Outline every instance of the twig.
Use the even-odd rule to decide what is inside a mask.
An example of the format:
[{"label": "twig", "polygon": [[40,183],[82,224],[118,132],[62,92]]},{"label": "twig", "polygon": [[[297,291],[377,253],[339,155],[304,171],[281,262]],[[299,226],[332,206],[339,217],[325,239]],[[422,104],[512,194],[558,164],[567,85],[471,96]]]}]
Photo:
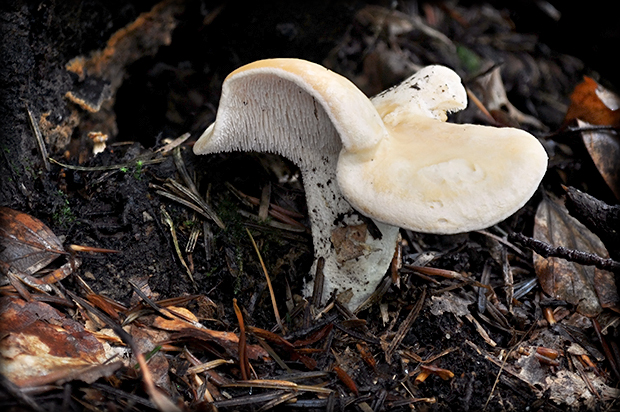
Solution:
[{"label": "twig", "polygon": [[[497,375],[488,397],[482,410],[486,410],[493,396],[493,394],[498,384],[503,371],[507,371],[518,378],[521,379],[533,388],[533,385],[522,377],[509,370],[506,366],[508,361],[511,357],[511,354],[524,342],[526,338],[534,329],[537,323],[538,322],[533,322],[530,328],[521,338],[516,344],[512,346],[500,364],[488,353],[484,357],[496,364],[499,368]],[[468,344],[472,342],[467,341]]]},{"label": "twig", "polygon": [[44,167],[47,173],[51,168],[50,163],[48,158],[48,154],[44,139],[41,132],[27,103],[25,103],[26,111],[27,111],[30,123],[37,142],[37,146],[42,157]]},{"label": "twig", "polygon": [[617,379],[620,379],[620,372],[618,366],[615,362],[615,359],[603,334],[602,333],[600,325],[596,318],[592,318],[592,322],[593,326],[603,350],[608,360],[612,370]]},{"label": "twig", "polygon": [[[281,222],[294,227],[299,231],[306,231],[307,229],[305,225],[296,220],[304,217],[304,215],[272,203],[268,203],[267,213],[275,219]],[[243,203],[248,206],[261,206],[261,200],[259,199],[245,194],[227,182],[226,185],[233,194]],[[258,220],[262,221],[262,218],[258,217]]]},{"label": "twig", "polygon": [[288,366],[273,349],[267,342],[264,338],[257,336],[256,337],[256,338],[261,347],[262,347],[281,368],[289,373],[293,372],[292,371]]},{"label": "twig", "polygon": [[607,258],[603,258],[593,253],[589,253],[567,248],[562,246],[555,247],[539,240],[526,236],[520,233],[511,233],[508,239],[529,248],[543,257],[558,257],[578,264],[595,266],[600,269],[616,272],[620,272],[620,262]]},{"label": "twig", "polygon": [[508,260],[506,247],[501,249],[502,265],[502,270],[504,277],[505,288],[506,294],[506,304],[508,308],[509,313],[513,313],[514,282],[513,273],[510,268],[510,264]]},{"label": "twig", "polygon": [[319,307],[321,303],[322,299],[323,290],[324,284],[324,272],[323,272],[325,261],[324,257],[320,257],[317,261],[315,277],[313,288],[313,294],[312,292],[311,302],[314,307]]},{"label": "twig", "polygon": [[161,317],[167,320],[172,320],[172,318],[161,311],[157,304],[148,297],[140,288],[140,287],[131,281],[128,282],[135,293],[142,299],[145,304],[149,306]]},{"label": "twig", "polygon": [[585,372],[584,368],[580,361],[578,359],[577,361],[573,361],[572,363],[575,369],[579,374],[581,378],[588,388],[589,391],[600,400],[601,399],[601,395],[599,393],[594,387],[591,381]]},{"label": "twig", "polygon": [[194,250],[197,243],[198,238],[200,234],[200,227],[198,224],[198,220],[195,213],[194,215],[193,213],[191,223],[192,221],[192,227],[189,238],[186,245],[185,250],[186,254],[192,254]]},{"label": "twig", "polygon": [[394,338],[390,343],[385,353],[386,361],[390,365],[392,355],[395,350],[400,344],[409,330],[411,325],[415,320],[420,312],[423,306],[426,295],[426,288],[423,288],[421,296],[405,320],[401,325],[398,330]]},{"label": "twig", "polygon": [[618,128],[614,126],[608,125],[589,125],[579,127],[571,126],[560,129],[554,132],[547,134],[544,138],[550,138],[564,134],[576,133],[589,132],[599,132],[604,131],[611,132],[618,135]]},{"label": "twig", "polygon": [[271,401],[281,396],[286,392],[278,389],[277,391],[257,394],[253,394],[245,396],[241,396],[235,397],[231,399],[217,400],[213,403],[213,406],[218,409],[221,408],[237,408],[242,407],[250,410],[250,406],[269,401]]},{"label": "twig", "polygon": [[136,404],[144,405],[148,408],[155,409],[156,407],[152,402],[147,399],[141,397],[131,393],[120,390],[108,385],[101,383],[95,382],[91,384],[93,388],[110,394],[117,398],[124,398]]},{"label": "twig", "polygon": [[271,194],[271,186],[269,182],[263,187],[260,202],[258,215],[260,220],[263,221],[268,218],[268,214],[270,202]]},{"label": "twig", "polygon": [[286,402],[298,396],[299,395],[295,392],[291,392],[289,393],[285,393],[280,396],[272,401],[268,402],[258,409],[257,412],[261,412],[272,409],[276,406],[284,402]]},{"label": "twig", "polygon": [[221,385],[223,387],[248,388],[254,388],[273,389],[291,391],[289,390],[301,392],[305,391],[323,394],[329,394],[333,392],[333,390],[319,385],[300,385],[289,381],[270,379],[258,379],[254,380],[238,381]]},{"label": "twig", "polygon": [[192,374],[197,374],[202,373],[206,371],[214,369],[224,364],[229,364],[234,363],[233,361],[224,359],[217,359],[203,363],[198,364],[188,368],[186,372],[187,375]]},{"label": "twig", "polygon": [[140,161],[142,166],[151,164],[155,164],[163,162],[166,158],[159,158],[149,159],[145,157],[152,156],[151,152],[147,156],[139,156],[132,160],[128,162],[115,165],[91,167],[71,165],[62,163],[52,158],[49,158],[49,161],[62,167],[67,169],[72,170],[88,172],[105,171],[112,170],[119,170],[125,168],[137,166]]},{"label": "twig", "polygon": [[575,217],[589,229],[596,234],[607,247],[611,259],[620,260],[620,232],[617,227],[620,227],[620,205],[610,205],[596,198],[573,187],[569,187],[563,186],[567,196],[565,202],[566,207],[570,214]]},{"label": "twig", "polygon": [[185,133],[175,139],[171,142],[163,146],[156,150],[156,153],[164,153],[164,154],[174,149],[185,142],[191,135],[190,133]]},{"label": "twig", "polygon": [[197,288],[197,285],[190,270],[188,266],[183,258],[174,226],[174,224],[170,216],[167,212],[163,203],[160,208],[163,222],[169,227],[176,253],[180,261],[185,269],[188,276],[194,288]]},{"label": "twig", "polygon": [[494,234],[486,230],[477,230],[479,231],[475,231],[475,232],[483,235],[495,240],[500,243],[510,248],[522,257],[525,257],[525,253],[518,248],[507,240],[500,236]]},{"label": "twig", "polygon": [[380,340],[376,338],[364,335],[364,334],[356,332],[348,328],[347,328],[340,323],[333,323],[334,327],[335,327],[344,333],[353,337],[356,339],[367,342],[368,343],[378,345],[380,344]]},{"label": "twig", "polygon": [[[174,194],[168,192],[164,190],[158,189],[156,193],[189,208],[195,211],[208,219],[211,219],[211,216],[205,212],[202,208],[196,205],[190,201],[184,199]],[[150,183],[150,187],[154,188],[159,187]]]},{"label": "twig", "polygon": [[[439,276],[450,279],[454,279],[477,287],[486,289],[490,293],[494,293],[493,289],[490,285],[479,282],[474,279],[468,277],[457,272],[449,270],[430,267],[422,266],[409,265],[405,264],[402,268],[419,272],[425,275],[432,276]],[[437,291],[433,292],[438,295]]]}]

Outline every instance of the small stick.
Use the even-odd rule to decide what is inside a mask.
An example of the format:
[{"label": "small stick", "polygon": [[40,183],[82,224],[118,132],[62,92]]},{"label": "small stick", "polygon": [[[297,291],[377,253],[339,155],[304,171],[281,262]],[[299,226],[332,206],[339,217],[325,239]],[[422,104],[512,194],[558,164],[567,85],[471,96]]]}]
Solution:
[{"label": "small stick", "polygon": [[164,158],[146,159],[142,160],[144,156],[137,156],[134,160],[124,163],[114,165],[106,166],[89,167],[83,166],[71,165],[60,162],[52,158],[48,158],[50,162],[67,169],[72,170],[88,172],[119,170],[125,168],[133,167],[137,166],[138,162],[141,162],[142,166],[147,165],[160,163],[167,159]]},{"label": "small stick", "polygon": [[501,249],[502,265],[502,270],[504,277],[505,288],[506,294],[506,304],[508,308],[509,313],[513,313],[514,284],[513,275],[507,255],[507,251],[506,247]]},{"label": "small stick", "polygon": [[603,258],[595,254],[589,253],[567,248],[562,246],[555,247],[539,240],[525,236],[520,233],[511,233],[508,238],[514,242],[524,245],[544,257],[557,257],[580,264],[595,266],[600,269],[616,272],[620,272],[620,263],[610,258]]},{"label": "small stick", "polygon": [[423,306],[426,296],[426,288],[422,288],[422,294],[403,323],[400,326],[394,338],[390,343],[385,353],[386,361],[390,365],[392,355],[395,350],[400,344],[409,330],[411,326],[419,314]]},{"label": "small stick", "polygon": [[194,215],[193,213],[191,223],[192,221],[192,227],[189,238],[186,245],[185,250],[186,254],[192,254],[195,248],[198,238],[200,234],[200,227],[198,224],[198,220],[195,213]]},{"label": "small stick", "polygon": [[[486,293],[487,289],[483,288],[478,288],[478,302],[477,304],[479,313],[485,313],[487,306],[487,297]],[[480,283],[485,285],[489,285],[490,281],[491,271],[491,267],[487,262],[484,266],[481,276]]]},{"label": "small stick", "polygon": [[43,164],[46,172],[49,172],[51,168],[50,163],[48,158],[48,154],[44,139],[41,132],[27,103],[24,103],[27,111],[31,127],[35,136],[38,148],[43,160]]},{"label": "small stick", "polygon": [[164,146],[160,147],[161,148],[157,149],[155,153],[166,153],[172,150],[178,146],[184,143],[191,135],[190,133],[185,133],[183,134]]},{"label": "small stick", "polygon": [[181,154],[180,147],[178,146],[173,149],[173,158],[175,165],[185,184],[194,195],[199,196],[198,191],[186,168]]},{"label": "small stick", "polygon": [[169,227],[175,249],[177,255],[180,261],[185,269],[188,276],[194,288],[197,288],[197,285],[193,277],[192,273],[184,259],[179,245],[178,240],[172,219],[166,210],[164,205],[162,204],[160,209],[161,209],[162,218],[163,222]]},{"label": "small stick", "polygon": [[161,311],[157,304],[150,299],[140,288],[140,287],[131,281],[127,281],[133,290],[143,301],[147,305],[153,309],[158,315],[164,319],[168,320],[172,320],[172,318]]},{"label": "small stick", "polygon": [[618,366],[615,362],[615,359],[603,334],[602,333],[600,325],[596,318],[592,318],[592,323],[598,339],[608,360],[612,370],[617,379],[620,379],[620,372]]},{"label": "small stick", "polygon": [[475,231],[475,232],[483,235],[495,240],[500,243],[501,243],[510,248],[522,257],[525,257],[525,253],[518,248],[507,240],[502,237],[496,235],[486,230],[477,230],[479,231]]},{"label": "small stick", "polygon": [[311,302],[314,307],[319,307],[321,303],[324,284],[324,272],[323,272],[325,261],[324,257],[320,257],[317,261],[315,277],[314,281],[312,298]]}]

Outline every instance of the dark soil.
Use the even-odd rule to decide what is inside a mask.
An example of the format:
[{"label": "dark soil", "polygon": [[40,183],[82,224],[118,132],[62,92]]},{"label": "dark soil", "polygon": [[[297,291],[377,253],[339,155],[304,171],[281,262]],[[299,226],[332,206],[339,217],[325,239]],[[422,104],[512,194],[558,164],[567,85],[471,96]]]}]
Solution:
[{"label": "dark soil", "polygon": [[[228,185],[259,199],[264,186],[271,185],[272,201],[305,215],[305,199],[299,182],[280,183],[279,176],[296,174],[296,168],[286,160],[258,154],[193,155],[191,145],[214,119],[222,81],[230,71],[254,60],[271,57],[297,57],[324,64],[358,82],[367,94],[403,79],[393,74],[376,83],[369,80],[368,38],[376,35],[376,44],[395,41],[355,20],[355,13],[370,2],[357,1],[263,2],[226,2],[190,1],[180,2],[170,43],[127,64],[112,99],[99,117],[87,113],[63,97],[80,82],[64,67],[69,60],[104,48],[111,35],[157,4],[153,1],[17,2],[0,6],[1,42],[0,148],[2,152],[0,204],[42,219],[65,243],[118,250],[117,254],[80,254],[83,263],[77,272],[95,292],[129,307],[137,299],[129,283],[147,283],[155,300],[202,294],[216,304],[204,326],[214,329],[239,332],[232,302],[236,298],[248,325],[271,331],[276,323],[264,275],[245,228],[251,229],[271,278],[280,313],[287,318],[287,340],[307,339],[327,324],[337,325],[324,340],[309,346],[331,350],[312,354],[317,370],[331,372],[314,383],[325,382],[341,396],[334,406],[339,410],[358,410],[362,401],[380,410],[409,410],[408,398],[435,398],[435,403],[415,403],[419,410],[561,410],[565,408],[507,373],[498,377],[499,368],[472,347],[483,347],[493,353],[510,348],[536,328],[546,326],[541,318],[541,292],[537,288],[521,299],[523,316],[507,315],[509,329],[478,315],[475,303],[469,307],[499,347],[489,348],[472,323],[452,314],[434,315],[426,304],[399,345],[425,358],[447,351],[434,365],[455,372],[451,380],[430,376],[423,384],[413,385],[417,363],[398,350],[387,363],[384,346],[423,295],[429,301],[451,287],[476,301],[478,288],[451,280],[428,281],[402,268],[399,287],[391,286],[381,301],[393,315],[385,325],[378,303],[356,316],[364,321],[353,325],[346,311],[334,309],[315,325],[304,324],[304,315],[293,316],[285,303],[290,291],[298,303],[313,259],[311,234],[280,230],[248,218],[243,212],[258,213],[232,193]],[[517,27],[499,40],[505,25],[485,20],[482,2],[462,2],[457,9],[477,24],[468,28],[448,17],[436,29],[489,60],[524,63],[520,70],[508,68],[504,77],[512,104],[543,122],[546,130],[528,128],[540,138],[560,127],[564,113],[548,99],[567,105],[570,92],[584,74],[594,75],[608,87],[619,83],[605,45],[618,45],[618,29],[607,22],[601,7],[584,7],[588,13],[596,10],[597,24],[582,26],[580,11],[563,5],[564,20],[555,23],[530,1],[512,5],[494,1],[487,5],[513,21]],[[419,248],[440,254],[431,266],[469,274],[478,281],[486,266],[491,272],[490,282],[501,301],[505,299],[498,242],[480,233],[445,236],[425,235],[404,231],[403,263],[411,264]],[[586,156],[576,154],[553,165],[540,190],[521,211],[497,226],[506,233],[532,234],[533,216],[544,191],[563,195],[560,183],[579,188],[613,205],[617,202]],[[173,156],[153,153],[167,142],[187,132],[192,135],[179,149],[186,168],[226,226],[224,231],[212,222],[203,228],[202,217],[156,192],[169,179],[180,180]],[[455,68],[465,79],[472,74],[460,58],[450,54],[432,39],[415,31],[398,42],[415,64],[441,63]],[[213,233],[212,243],[202,233],[189,259],[195,284],[190,280],[175,251],[169,226],[162,220],[162,206],[171,215],[182,250],[196,225]],[[51,126],[45,132],[50,156],[70,168],[53,163],[46,171],[28,117],[28,109],[38,120],[46,113]],[[31,396],[46,410],[86,410],[57,389]],[[171,372],[175,390],[169,397],[183,399],[190,409],[207,408],[196,402],[185,380]],[[106,151],[94,157],[86,132],[100,127],[111,131]],[[534,277],[529,251],[528,258],[509,255],[511,266],[519,270],[514,283]],[[284,373],[276,363],[253,363],[259,378],[275,378]],[[357,396],[338,378],[331,367],[340,362],[358,386]],[[377,361],[376,370],[364,362],[355,347],[364,340]],[[579,404],[574,410],[613,410],[619,406],[612,400],[600,400],[594,405]],[[118,165],[133,161],[138,156],[159,161],[106,170],[76,169]],[[325,410],[329,402],[307,394],[298,404]],[[397,2],[397,11],[415,10],[423,16],[425,2]],[[482,122],[472,106],[452,120],[460,122]],[[121,409],[112,396],[106,394],[97,406],[100,410]],[[62,281],[62,287],[80,295],[79,282],[73,276]],[[65,390],[82,400],[84,383],[65,384]],[[181,367],[184,360],[171,351],[167,356],[172,367]],[[308,371],[302,361],[286,359],[293,371]],[[528,63],[550,71],[534,79]],[[246,389],[227,389],[232,398],[250,395]],[[120,390],[143,392],[128,381],[118,385]],[[0,402],[18,411],[15,399],[3,397]],[[195,300],[186,306],[197,313],[204,308]],[[255,410],[262,404],[222,409]],[[225,372],[229,378],[240,379],[234,367]],[[586,331],[594,345],[600,345],[592,330]],[[588,28],[576,39],[574,26]],[[212,358],[193,347],[204,362]],[[477,40],[483,35],[494,41],[486,43]],[[618,380],[610,379],[608,385],[618,387]]]}]

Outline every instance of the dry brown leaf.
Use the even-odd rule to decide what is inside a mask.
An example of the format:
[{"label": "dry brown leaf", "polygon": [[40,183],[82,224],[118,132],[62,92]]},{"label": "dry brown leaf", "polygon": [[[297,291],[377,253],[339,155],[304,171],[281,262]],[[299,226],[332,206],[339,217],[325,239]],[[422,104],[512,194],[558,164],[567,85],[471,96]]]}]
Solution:
[{"label": "dry brown leaf", "polygon": [[[582,138],[585,146],[596,167],[603,178],[616,197],[620,200],[620,140],[615,132],[608,130],[600,130],[596,131],[585,131],[581,132]],[[577,120],[578,126],[583,128],[591,125],[583,121]]]},{"label": "dry brown leaf", "polygon": [[[132,324],[126,328],[127,332],[131,335],[137,350],[142,354],[149,354],[148,365],[151,380],[160,388],[169,393],[173,393],[172,384],[169,374],[170,370],[170,365],[165,355],[160,351],[155,349],[170,337],[168,332]],[[136,362],[135,353],[132,362]]]},{"label": "dry brown leaf", "polygon": [[472,87],[475,94],[497,123],[503,126],[518,127],[521,125],[527,124],[542,130],[546,128],[544,124],[535,117],[525,114],[517,109],[508,99],[501,75],[501,68],[498,66],[483,76],[477,78]]},{"label": "dry brown leaf", "polygon": [[40,302],[26,302],[18,298],[2,297],[0,301],[0,334],[3,338],[0,342],[0,373],[18,386],[38,386],[53,383],[65,382],[74,379],[92,382],[103,376],[108,376],[121,366],[122,362],[116,362],[110,365],[102,366],[106,356],[103,345],[79,323],[74,321],[47,304]]},{"label": "dry brown leaf", "polygon": [[568,124],[574,120],[578,119],[594,125],[599,125],[612,126],[616,127],[620,126],[620,110],[617,110],[619,106],[618,102],[620,99],[611,92],[600,85],[592,78],[584,76],[584,80],[576,86],[570,98],[571,102],[565,117],[564,124]]},{"label": "dry brown leaf", "polygon": [[33,274],[53,261],[62,254],[67,254],[62,244],[56,235],[41,221],[27,214],[4,207],[0,207],[0,237],[1,243],[4,248],[0,250],[0,261],[5,262],[20,271],[27,274]]},{"label": "dry brown leaf", "polygon": [[[589,266],[585,266],[554,257],[545,258],[535,253],[534,260],[536,272],[542,288],[549,295],[557,299],[566,301],[576,306],[578,312],[587,316],[597,316],[603,308],[617,306],[620,302],[612,273]],[[543,200],[539,206],[536,214],[534,232],[534,238],[556,247],[560,246],[608,258],[608,253],[601,240],[577,220],[569,215],[564,205],[551,200]]]}]

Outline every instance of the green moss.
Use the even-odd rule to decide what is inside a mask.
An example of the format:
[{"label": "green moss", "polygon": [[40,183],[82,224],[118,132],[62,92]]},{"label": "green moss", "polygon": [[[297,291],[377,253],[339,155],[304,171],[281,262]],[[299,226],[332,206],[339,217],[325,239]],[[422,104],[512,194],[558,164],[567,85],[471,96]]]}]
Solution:
[{"label": "green moss", "polygon": [[135,166],[133,175],[137,180],[141,180],[142,178],[144,168],[143,170],[144,163],[142,162],[144,161],[139,160],[136,162],[136,166]]},{"label": "green moss", "polygon": [[457,47],[457,54],[461,63],[462,67],[469,73],[475,72],[479,70],[481,66],[481,62],[479,56],[475,52],[468,48],[459,44]]},{"label": "green moss", "polygon": [[69,200],[64,192],[60,190],[55,193],[59,198],[59,205],[56,209],[52,216],[53,221],[58,225],[62,227],[65,227],[74,222],[76,218],[70,206]]},{"label": "green moss", "polygon": [[238,244],[243,241],[247,240],[247,235],[243,223],[243,217],[237,212],[239,205],[228,198],[223,198],[217,205],[216,213],[227,227],[224,231],[219,231],[219,235],[224,236],[230,243]]}]

